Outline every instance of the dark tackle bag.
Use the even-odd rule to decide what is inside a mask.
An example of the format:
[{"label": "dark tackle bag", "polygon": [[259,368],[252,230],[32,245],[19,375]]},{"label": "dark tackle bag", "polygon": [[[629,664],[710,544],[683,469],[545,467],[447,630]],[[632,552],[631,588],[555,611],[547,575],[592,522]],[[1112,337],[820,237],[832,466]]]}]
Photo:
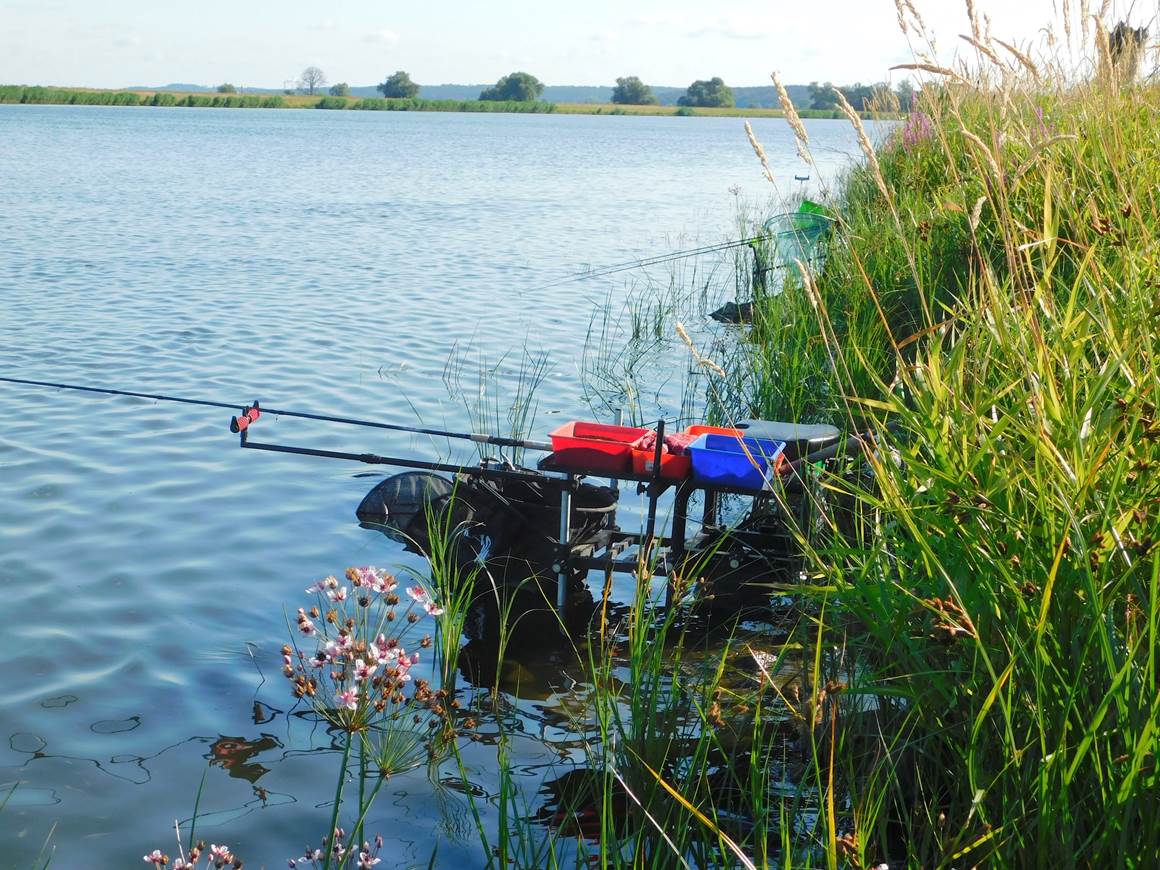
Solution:
[{"label": "dark tackle bag", "polygon": [[[560,517],[559,488],[541,479],[486,478],[476,475],[458,475],[454,480],[424,472],[405,472],[382,481],[363,500],[356,512],[362,526],[379,529],[414,552],[430,553],[432,531],[441,528],[454,533],[455,557],[462,568],[470,568],[472,562],[484,563],[496,581],[518,582],[533,576],[548,576],[556,559]],[[582,483],[572,497],[570,544],[587,542],[601,531],[615,526],[616,492],[610,488]]]}]

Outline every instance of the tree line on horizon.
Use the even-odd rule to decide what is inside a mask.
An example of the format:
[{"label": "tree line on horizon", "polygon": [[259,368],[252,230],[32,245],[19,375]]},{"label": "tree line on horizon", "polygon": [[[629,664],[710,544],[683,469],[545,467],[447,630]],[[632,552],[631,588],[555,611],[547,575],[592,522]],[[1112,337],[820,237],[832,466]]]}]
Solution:
[{"label": "tree line on horizon", "polygon": [[[539,100],[546,87],[539,79],[527,72],[517,71],[502,77],[492,86],[482,90],[478,99],[482,101],[506,101],[523,102]],[[734,105],[733,93],[719,77],[710,80],[694,82],[678,103],[683,106],[706,106],[729,107]],[[656,105],[658,101],[651,88],[636,76],[617,78],[611,99],[611,103],[626,105]],[[399,70],[376,87],[385,97],[414,98],[418,94],[420,86],[413,82],[407,72]]]},{"label": "tree line on horizon", "polygon": [[[908,111],[916,93],[907,79],[894,87],[884,81],[867,85],[860,82],[836,87],[856,111],[864,111],[875,105],[882,105],[882,98],[896,99],[899,110]],[[544,83],[528,72],[516,71],[500,78],[494,85],[483,89],[478,97],[479,101],[530,102],[540,101],[545,89]],[[728,108],[736,106],[734,91],[719,77],[694,81],[675,102],[680,108]],[[618,77],[609,102],[620,105],[658,105],[660,101],[651,86],[637,76]],[[416,99],[422,87],[412,80],[408,72],[399,69],[374,88],[386,99]],[[838,106],[834,85],[828,81],[822,84],[814,81],[807,86],[794,88],[806,92],[809,105],[802,105],[794,98],[798,107],[816,110],[833,110]],[[310,95],[318,94],[327,84],[327,76],[318,66],[305,67],[295,85],[300,92]],[[345,82],[332,84],[327,93],[333,97],[350,97],[352,88]],[[233,84],[224,83],[216,88],[218,93],[234,94],[239,92]]]}]

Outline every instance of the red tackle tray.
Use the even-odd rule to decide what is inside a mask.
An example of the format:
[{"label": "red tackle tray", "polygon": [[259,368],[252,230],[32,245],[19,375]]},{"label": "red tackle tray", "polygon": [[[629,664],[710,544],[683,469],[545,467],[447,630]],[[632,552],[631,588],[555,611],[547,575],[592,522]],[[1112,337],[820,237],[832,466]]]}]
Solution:
[{"label": "red tackle tray", "polygon": [[718,427],[698,424],[687,427],[684,431],[685,434],[699,436],[704,434],[729,435],[739,438],[744,437],[746,433],[739,429],[724,427]]},{"label": "red tackle tray", "polygon": [[553,450],[553,465],[581,472],[600,473],[621,473],[629,471],[632,466],[632,445],[651,430],[637,427],[618,426],[581,421],[572,421],[561,426],[550,433]]},{"label": "red tackle tray", "polygon": [[[681,479],[689,477],[692,471],[691,456],[687,454],[677,454],[662,452],[661,457],[660,478]],[[633,448],[632,453],[632,469],[635,474],[642,475],[648,475],[652,473],[655,456],[655,449],[642,450]]]}]

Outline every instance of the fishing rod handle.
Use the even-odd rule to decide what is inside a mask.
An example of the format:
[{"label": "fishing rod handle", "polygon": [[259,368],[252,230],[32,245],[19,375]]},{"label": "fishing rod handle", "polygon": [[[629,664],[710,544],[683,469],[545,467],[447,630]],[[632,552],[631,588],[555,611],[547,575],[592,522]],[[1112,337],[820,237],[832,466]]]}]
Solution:
[{"label": "fishing rod handle", "polygon": [[230,429],[231,433],[238,434],[244,432],[249,426],[260,418],[261,414],[258,401],[256,399],[251,407],[244,409],[241,415],[237,416],[231,418]]}]

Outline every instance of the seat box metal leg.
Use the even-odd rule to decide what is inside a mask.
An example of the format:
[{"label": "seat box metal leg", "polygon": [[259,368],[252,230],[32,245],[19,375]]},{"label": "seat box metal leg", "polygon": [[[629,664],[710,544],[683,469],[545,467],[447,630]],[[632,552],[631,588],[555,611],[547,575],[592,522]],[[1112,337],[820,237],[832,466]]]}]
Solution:
[{"label": "seat box metal leg", "polygon": [[569,551],[572,490],[574,479],[573,475],[568,475],[567,485],[560,489],[560,512],[559,545],[556,605],[561,617],[565,616],[567,596],[567,588],[570,570],[570,555]]}]

